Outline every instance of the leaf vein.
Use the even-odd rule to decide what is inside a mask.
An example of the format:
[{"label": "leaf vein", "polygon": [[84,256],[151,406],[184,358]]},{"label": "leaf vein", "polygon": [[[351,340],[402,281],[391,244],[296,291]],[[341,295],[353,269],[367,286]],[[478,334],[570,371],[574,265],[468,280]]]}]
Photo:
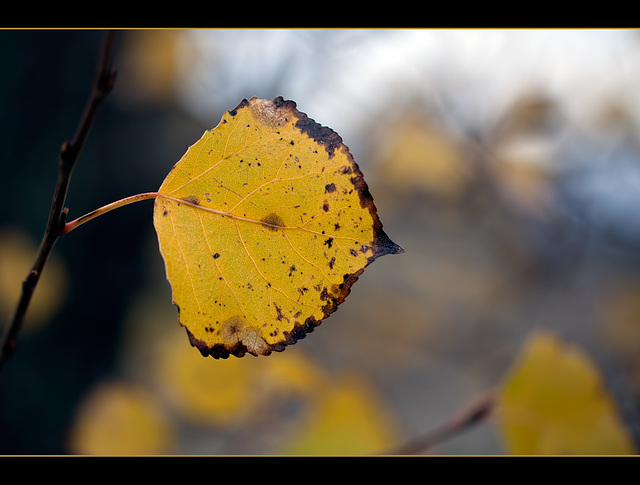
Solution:
[{"label": "leaf vein", "polygon": [[[236,293],[231,286],[227,280],[226,276],[220,268],[217,262],[214,259],[214,264],[216,268],[220,274],[225,284],[233,294],[239,308],[245,317],[248,317]],[[206,229],[203,222],[199,211],[196,210],[199,220],[200,224],[202,228],[205,240],[210,253],[213,257],[214,252],[209,242]],[[213,285],[209,288],[211,289]]]},{"label": "leaf vein", "polygon": [[175,229],[177,228],[174,222],[173,217],[171,213],[169,213],[176,243],[180,252],[183,261],[185,266],[186,271],[194,297],[195,301],[198,306],[198,313],[202,321],[203,316],[202,316],[200,304],[198,300],[193,280],[189,266],[188,261],[186,257]]},{"label": "leaf vein", "polygon": [[[268,285],[270,294],[272,289],[280,293],[287,298],[297,304],[299,303],[296,299],[291,297],[285,292],[281,289],[273,285],[260,270],[255,260],[248,249],[242,236],[239,226],[238,222],[236,220],[236,226],[237,232],[244,249],[248,256],[251,260],[254,266],[260,275],[265,281]],[[272,301],[270,296],[270,305]]]},{"label": "leaf vein", "polygon": [[[219,161],[215,162],[205,170],[199,174],[189,179],[188,181],[176,188],[171,190],[168,194],[172,194],[179,191],[191,183],[197,180],[209,172],[214,169],[223,162],[236,155],[239,155],[244,150],[262,141],[260,138],[248,145],[245,143],[240,149],[235,152],[226,155],[226,151],[228,147],[229,137],[230,139],[231,134],[229,134],[226,142],[222,157]],[[237,126],[238,122],[234,128],[233,132]],[[204,148],[204,145],[201,150],[201,152]]]}]

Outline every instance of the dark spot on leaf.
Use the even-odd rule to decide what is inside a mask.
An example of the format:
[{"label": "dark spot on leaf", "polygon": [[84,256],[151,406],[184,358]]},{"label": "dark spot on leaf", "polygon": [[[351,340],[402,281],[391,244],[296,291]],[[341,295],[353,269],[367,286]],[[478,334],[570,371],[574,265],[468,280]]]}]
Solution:
[{"label": "dark spot on leaf", "polygon": [[277,230],[278,227],[284,227],[284,223],[280,216],[274,213],[270,213],[270,214],[261,219],[263,226],[273,231]]},{"label": "dark spot on leaf", "polygon": [[333,238],[329,238],[325,240],[323,244],[328,246],[328,248],[332,248]]},{"label": "dark spot on leaf", "polygon": [[199,204],[199,200],[197,197],[193,196],[188,196],[183,198],[184,201],[190,203],[194,205],[198,205]]},{"label": "dark spot on leaf", "polygon": [[228,112],[230,115],[235,117],[237,113],[237,110],[249,105],[249,103],[247,99],[243,99],[234,109],[228,111]]},{"label": "dark spot on leaf", "polygon": [[215,252],[217,253],[213,254],[213,258],[216,259],[218,259],[220,257],[219,253]]},{"label": "dark spot on leaf", "polygon": [[329,206],[327,202],[325,202],[322,207],[322,208],[326,213],[329,209]]},{"label": "dark spot on leaf", "polygon": [[273,304],[276,310],[277,316],[278,317],[276,317],[278,321],[282,321],[283,318],[281,310],[276,304],[275,301]]},{"label": "dark spot on leaf", "polygon": [[334,269],[333,268],[335,261],[335,257],[332,257],[329,263],[328,262],[330,269]]},{"label": "dark spot on leaf", "polygon": [[329,193],[334,192],[336,189],[336,187],[334,183],[330,183],[325,186],[325,191]]}]

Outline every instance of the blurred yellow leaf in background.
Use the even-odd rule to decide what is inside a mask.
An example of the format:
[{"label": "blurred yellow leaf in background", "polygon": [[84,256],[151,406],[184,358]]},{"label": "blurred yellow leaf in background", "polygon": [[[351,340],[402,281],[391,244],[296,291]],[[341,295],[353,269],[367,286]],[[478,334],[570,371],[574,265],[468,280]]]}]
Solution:
[{"label": "blurred yellow leaf in background", "polygon": [[179,91],[180,74],[181,70],[188,70],[194,60],[194,51],[191,45],[186,31],[178,30],[143,30],[127,32],[123,39],[122,59],[119,71],[121,89],[116,94],[124,98],[127,103],[146,104],[168,103],[175,99]]},{"label": "blurred yellow leaf in background", "polygon": [[326,387],[313,405],[307,417],[301,424],[297,435],[292,436],[291,439],[280,452],[284,454],[311,455],[358,455],[380,453],[396,444],[399,436],[397,427],[378,395],[365,379],[357,375],[347,375],[335,380],[331,386]]},{"label": "blurred yellow leaf in background", "polygon": [[552,334],[540,332],[531,337],[523,350],[519,360],[509,373],[499,392],[498,418],[508,451],[513,454],[546,455],[570,454],[591,455],[616,454],[623,455],[636,453],[629,434],[618,414],[613,400],[605,390],[598,369],[586,354],[577,347],[564,344]]},{"label": "blurred yellow leaf in background", "polygon": [[[28,273],[34,262],[38,248],[38,244],[21,231],[4,228],[0,234],[0,310],[5,316],[14,310],[22,289],[21,283]],[[54,253],[50,257],[39,281],[37,289],[33,296],[26,316],[24,328],[27,331],[35,329],[47,321],[58,309],[64,300],[66,294],[67,274],[64,266],[58,255]]]},{"label": "blurred yellow leaf in background", "polygon": [[279,355],[275,358],[269,359],[269,363],[260,363],[260,386],[268,389],[270,393],[275,392],[312,398],[324,388],[330,380],[330,376],[311,359],[302,352],[298,351]]},{"label": "blurred yellow leaf in background", "polygon": [[377,143],[376,154],[380,161],[379,174],[388,187],[403,192],[420,191],[435,197],[447,200],[456,200],[462,196],[470,179],[463,150],[456,140],[442,128],[422,115],[409,115],[406,119],[397,122],[388,127],[388,131],[373,143]]},{"label": "blurred yellow leaf in background", "polygon": [[256,403],[253,382],[256,362],[227,359],[213,362],[208,359],[203,359],[201,355],[174,338],[167,341],[156,368],[160,384],[167,395],[171,404],[189,421],[205,425],[228,426],[241,422],[255,410]]},{"label": "blurred yellow leaf in background", "polygon": [[70,451],[75,454],[102,455],[155,455],[169,452],[172,436],[172,430],[154,395],[138,385],[114,381],[101,383],[90,392],[79,408],[70,438]]},{"label": "blurred yellow leaf in background", "polygon": [[174,339],[166,339],[164,350],[158,353],[159,361],[156,365],[159,388],[182,421],[198,426],[210,427],[212,437],[228,431],[241,443],[246,434],[254,443],[243,443],[241,450],[257,450],[269,454],[366,454],[380,452],[397,442],[399,431],[380,395],[362,374],[352,374],[347,377],[337,376],[317,365],[313,359],[298,351],[293,350],[265,359],[205,359]]},{"label": "blurred yellow leaf in background", "polygon": [[311,397],[324,378],[322,371],[314,365],[312,361],[299,353],[293,352],[274,356],[266,362],[261,362],[255,359],[221,359],[214,361],[203,358],[179,340],[168,338],[159,357],[160,361],[155,365],[159,384],[176,410],[190,422],[224,428],[246,424],[248,420],[259,415],[272,399],[286,395]]}]

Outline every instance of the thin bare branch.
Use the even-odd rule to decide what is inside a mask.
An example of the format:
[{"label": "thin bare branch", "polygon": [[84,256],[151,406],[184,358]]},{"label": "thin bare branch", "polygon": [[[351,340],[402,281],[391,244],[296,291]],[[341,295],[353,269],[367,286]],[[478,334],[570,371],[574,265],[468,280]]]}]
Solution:
[{"label": "thin bare branch", "polygon": [[115,80],[115,72],[112,68],[112,62],[115,45],[116,33],[110,31],[105,34],[93,84],[88,101],[72,140],[64,143],[60,151],[58,176],[46,228],[32,267],[22,283],[22,291],[14,313],[4,329],[0,343],[0,367],[2,367],[15,352],[17,345],[17,338],[21,328],[33,294],[46,263],[55,243],[62,233],[66,219],[65,201],[70,180],[73,169],[95,119],[105,99],[113,87]]},{"label": "thin bare branch", "polygon": [[416,437],[392,450],[388,450],[385,454],[392,455],[410,455],[423,453],[426,450],[449,439],[474,425],[481,423],[490,416],[494,407],[495,400],[495,396],[493,392],[488,392],[473,400],[463,409],[449,418],[449,419],[437,427],[422,435]]}]

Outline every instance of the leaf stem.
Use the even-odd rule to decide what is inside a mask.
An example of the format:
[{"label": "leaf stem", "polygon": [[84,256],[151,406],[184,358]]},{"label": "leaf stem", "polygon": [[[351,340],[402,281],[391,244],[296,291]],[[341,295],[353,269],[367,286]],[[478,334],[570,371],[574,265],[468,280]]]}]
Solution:
[{"label": "leaf stem", "polygon": [[67,234],[81,225],[97,217],[117,208],[136,202],[143,200],[154,199],[159,195],[157,192],[148,192],[130,196],[106,205],[86,214],[70,222],[65,223],[61,235]]},{"label": "leaf stem", "polygon": [[14,313],[4,329],[0,342],[0,369],[14,353],[17,346],[17,337],[20,331],[33,294],[53,246],[62,233],[64,228],[67,211],[64,206],[72,171],[95,119],[104,101],[115,83],[115,71],[111,68],[116,32],[109,31],[105,34],[102,44],[100,57],[97,66],[92,88],[84,111],[75,132],[73,139],[64,143],[60,151],[58,175],[46,228],[32,267],[22,283],[22,291]]}]

